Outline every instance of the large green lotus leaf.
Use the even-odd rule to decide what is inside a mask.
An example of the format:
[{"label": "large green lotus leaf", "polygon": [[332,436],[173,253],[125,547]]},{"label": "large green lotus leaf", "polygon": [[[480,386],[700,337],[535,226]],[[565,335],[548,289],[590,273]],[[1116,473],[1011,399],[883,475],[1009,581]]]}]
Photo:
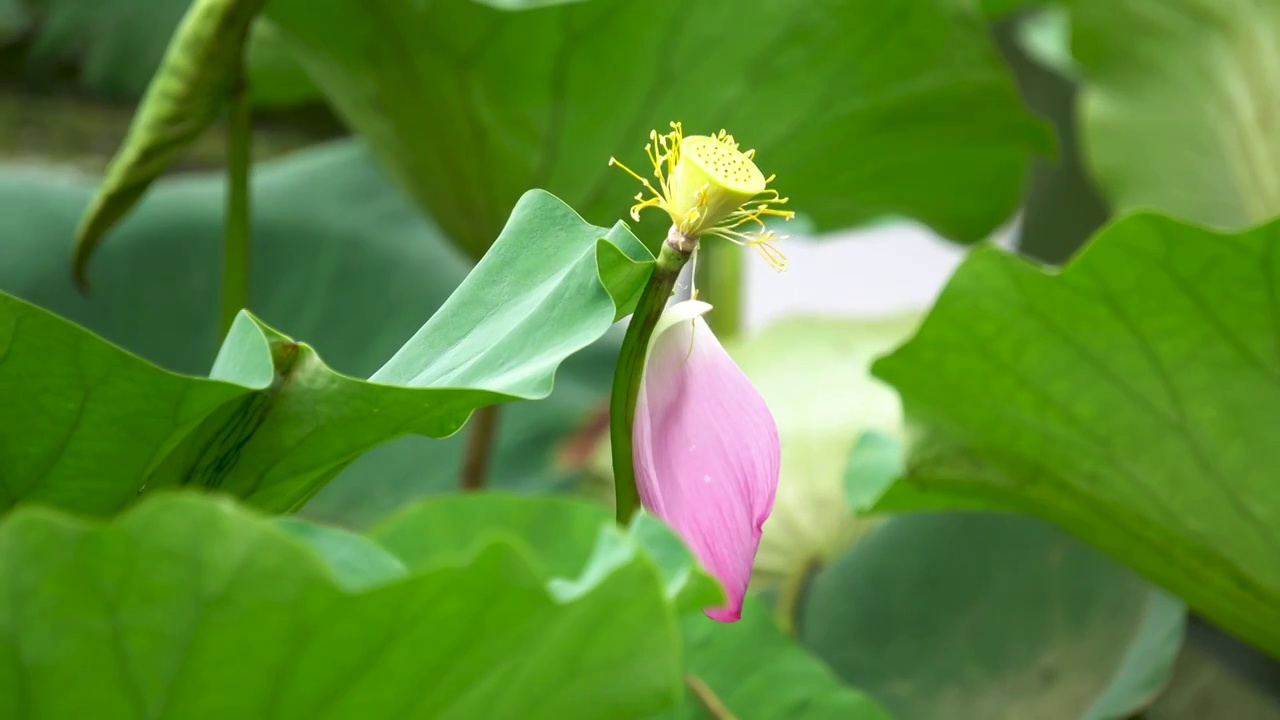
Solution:
[{"label": "large green lotus leaf", "polygon": [[[470,267],[380,174],[358,143],[336,142],[255,167],[250,304],[264,320],[308,340],[335,369],[366,378],[385,362],[461,282]],[[160,181],[95,259],[95,291],[87,300],[73,289],[68,270],[71,234],[97,183],[89,178],[11,166],[0,173],[0,288],[68,317],[121,346],[167,368],[191,374],[207,374],[218,349],[217,316],[224,181],[220,173]],[[607,391],[617,339],[612,334],[566,361],[550,397],[536,403],[519,403],[502,408],[489,479],[491,486],[527,489],[557,488],[573,478],[556,464],[556,444]],[[359,458],[303,509],[305,515],[351,525],[364,525],[418,495],[455,489],[465,432],[441,441],[412,435],[381,445]]]},{"label": "large green lotus leaf", "polygon": [[686,665],[686,698],[683,706],[657,717],[677,719],[737,717],[757,720],[889,720],[889,714],[870,697],[845,685],[820,661],[779,630],[772,622],[768,608],[758,601],[747,599],[741,621],[731,624],[709,622],[700,613],[683,618]]},{"label": "large green lotus leaf", "polygon": [[897,516],[871,532],[844,555],[818,573],[809,587],[800,625],[805,644],[830,664],[846,682],[866,690],[902,718],[961,720],[1065,720],[1126,718],[1149,703],[1163,686],[1181,643],[1185,615],[1182,604],[1091,548],[1041,520],[1009,514],[960,513]]},{"label": "large green lotus leaf", "polygon": [[[1137,634],[1125,638],[1129,643],[1120,664],[1105,689],[1095,697],[1083,718],[1128,718],[1133,710],[1146,704],[1162,686],[1177,683],[1170,679],[1170,664],[1183,639],[1183,608],[1179,603],[1155,602]],[[871,510],[903,471],[903,448],[896,438],[882,433],[866,432],[860,439],[851,455],[846,477],[850,504],[856,515]],[[982,553],[988,551],[981,547],[970,549],[967,535],[945,550],[949,553]],[[1026,531],[1034,540],[1044,533],[1043,527],[1028,525]],[[932,523],[920,523],[923,527],[917,531],[923,539],[934,532]],[[1016,610],[1019,616],[1036,611],[1024,606]],[[984,534],[981,530],[973,535],[981,541]],[[1023,538],[1014,538],[1010,544],[1023,543]],[[1109,573],[1098,563],[1100,574]],[[1012,713],[1015,707],[1001,708]],[[840,572],[829,569],[828,574]]]},{"label": "large green lotus leaf", "polygon": [[[693,674],[745,718],[885,718],[866,697],[842,685],[827,669],[773,627],[767,607],[750,601],[739,624],[724,624],[711,621],[698,608],[719,602],[719,590],[672,533],[646,513],[638,516],[624,537],[615,528],[612,514],[601,505],[571,499],[533,498],[496,494],[477,494],[438,498],[418,503],[378,523],[367,535],[413,570],[425,569],[467,557],[492,540],[495,533],[516,536],[532,548],[546,573],[561,580],[559,587],[574,586],[562,581],[585,567],[609,567],[631,544],[641,547],[656,564],[664,579],[666,595],[677,607],[692,611],[682,621],[685,640],[685,674]],[[663,717],[700,717],[698,696],[687,693],[684,706]]]},{"label": "large green lotus leaf", "polygon": [[[504,400],[547,396],[558,361],[602,336],[632,296],[644,271],[645,249],[620,226],[609,232],[584,224],[570,209],[544,193],[529,193],[515,209],[504,237],[438,313],[367,383],[328,369],[308,346],[296,344],[244,315],[227,338],[212,373],[220,382],[177,377],[113,347],[69,323],[11,297],[0,299],[6,352],[0,374],[6,396],[21,399],[0,411],[8,436],[23,439],[2,448],[8,505],[20,499],[41,500],[88,512],[111,512],[131,500],[141,488],[190,483],[219,487],[276,511],[294,508],[364,450],[409,432],[439,437],[454,433],[474,407]],[[34,427],[24,407],[42,408]],[[113,462],[101,464],[104,451]]]},{"label": "large green lotus leaf", "polygon": [[607,567],[586,567],[572,594],[557,589],[539,570],[536,554],[514,536],[494,539],[452,563],[406,572],[354,590],[332,570],[325,552],[361,553],[370,547],[329,538],[323,545],[300,542],[294,535],[224,499],[175,494],[146,501],[108,524],[87,523],[44,508],[21,508],[0,523],[0,584],[8,600],[0,610],[0,710],[5,717],[364,718],[578,717],[589,707],[594,718],[632,718],[671,705],[678,692],[678,625],[651,560],[634,551]]},{"label": "large green lotus leaf", "polygon": [[1023,110],[975,6],[950,0],[830,0],[801,8],[768,0],[742,0],[732,3],[611,0],[547,4],[513,12],[466,0],[369,0],[273,0],[266,10],[312,78],[400,182],[454,242],[478,256],[490,242],[511,204],[526,187],[545,187],[594,221],[610,222],[624,214],[639,186],[605,162],[613,155],[647,174],[642,147],[651,128],[666,130],[668,121],[681,120],[691,134],[728,128],[758,153],[766,172],[777,172],[779,188],[823,230],[886,215],[910,215],[959,240],[979,240],[1010,215],[1017,202],[1029,151],[1048,146],[1048,133]]},{"label": "large green lotus leaf", "polygon": [[[536,551],[549,574],[558,577],[569,577],[589,562],[588,553],[606,548],[605,537],[618,535],[612,513],[600,504],[565,498],[554,499],[492,494],[441,497],[415,505],[380,522],[368,531],[370,536],[411,568],[429,567],[451,557],[470,554],[496,530],[518,535]],[[719,603],[723,597],[717,584],[707,575],[677,537],[653,517],[642,513],[634,520],[625,541],[643,547],[662,573],[669,598],[679,601],[681,608],[699,608]]]},{"label": "large green lotus leaf", "polygon": [[1080,115],[1087,158],[1097,179],[1118,209],[1147,208],[1218,227],[1242,228],[1280,215],[1280,85],[1274,80],[1278,60],[1275,37],[1280,36],[1280,3],[1258,0],[1074,0],[1072,14],[1072,49],[1082,68],[1084,84]]},{"label": "large green lotus leaf", "polygon": [[916,337],[873,369],[900,390],[915,437],[906,477],[880,503],[886,509],[955,502],[1025,510],[1053,520],[1172,591],[1216,623],[1274,655],[1280,655],[1280,500],[1274,478],[1280,444],[1271,409],[1280,406],[1280,335],[1275,288],[1280,281],[1280,225],[1272,224],[1238,234],[1221,234],[1154,215],[1136,215],[1107,226],[1062,272],[1050,272],[996,249],[977,250],[960,266]]},{"label": "large green lotus leaf", "polygon": [[[329,567],[339,585],[350,591],[359,591],[393,581],[407,573],[406,565],[396,555],[365,536],[344,529],[313,523],[295,516],[283,515],[275,518],[273,523],[316,551]],[[455,556],[452,560],[456,563],[460,560]]]},{"label": "large green lotus leaf", "polygon": [[[559,454],[560,444],[574,431],[583,416],[590,414],[598,404],[606,401],[616,350],[615,336],[611,335],[568,359],[557,374],[554,392],[547,399],[502,407],[486,483],[487,487],[524,491],[571,490],[583,471],[563,464]],[[458,487],[462,450],[470,431],[465,430],[443,441],[412,435],[381,445],[357,459],[304,507],[301,513],[309,517],[363,528],[421,495],[455,491]]]}]

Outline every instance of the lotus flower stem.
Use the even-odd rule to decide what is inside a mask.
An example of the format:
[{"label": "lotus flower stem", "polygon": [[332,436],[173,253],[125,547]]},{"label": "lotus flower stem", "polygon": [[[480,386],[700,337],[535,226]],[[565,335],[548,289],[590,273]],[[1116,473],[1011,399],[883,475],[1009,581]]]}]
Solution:
[{"label": "lotus flower stem", "polygon": [[252,137],[251,106],[244,69],[241,67],[230,97],[227,173],[227,195],[224,237],[224,255],[220,323],[220,337],[227,333],[239,312],[247,306],[250,235],[250,212],[249,181]]},{"label": "lotus flower stem", "polygon": [[501,408],[497,405],[490,405],[476,410],[470,422],[470,433],[467,438],[459,478],[459,488],[464,491],[479,491],[485,488],[491,457],[494,449]]},{"label": "lotus flower stem", "polygon": [[610,405],[610,437],[615,485],[617,522],[626,526],[640,507],[633,458],[632,439],[637,402],[644,375],[646,357],[651,337],[672,293],[681,271],[690,258],[697,244],[696,239],[685,236],[674,225],[669,232],[657,258],[654,270],[638,301],[624,338],[614,374]]},{"label": "lotus flower stem", "polygon": [[685,683],[699,703],[711,718],[715,720],[738,720],[732,712],[708,685],[700,677],[688,672],[685,676]]},{"label": "lotus flower stem", "polygon": [[745,314],[743,289],[744,257],[737,247],[729,243],[713,242],[700,247],[698,260],[695,264],[699,274],[695,281],[698,292],[697,298],[715,307],[715,312],[707,315],[706,321],[719,339],[725,340],[740,334]]}]

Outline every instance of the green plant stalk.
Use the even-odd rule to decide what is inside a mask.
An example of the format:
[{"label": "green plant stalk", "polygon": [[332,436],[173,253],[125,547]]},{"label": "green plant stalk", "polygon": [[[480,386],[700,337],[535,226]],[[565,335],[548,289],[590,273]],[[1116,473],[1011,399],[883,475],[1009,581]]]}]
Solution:
[{"label": "green plant stalk", "polygon": [[249,180],[252,136],[251,103],[242,67],[230,97],[227,169],[227,189],[220,322],[220,338],[225,336],[239,311],[247,306],[247,291],[249,264],[250,218]]},{"label": "green plant stalk", "polygon": [[653,272],[638,301],[622,343],[613,380],[610,404],[610,437],[615,485],[617,522],[626,526],[638,510],[640,505],[636,482],[632,450],[635,411],[643,378],[649,343],[654,329],[666,306],[682,269],[697,246],[697,240],[683,235],[673,226],[658,255]]},{"label": "green plant stalk", "polygon": [[490,457],[493,452],[499,417],[500,407],[496,405],[490,405],[476,410],[470,422],[470,433],[466,442],[459,478],[459,488],[465,491],[478,491],[484,489],[488,472]]},{"label": "green plant stalk", "polygon": [[707,315],[706,320],[717,337],[722,340],[741,333],[745,310],[743,299],[744,254],[739,247],[726,241],[703,244],[698,251],[696,287],[698,291],[698,299],[707,302],[715,308],[715,312]]},{"label": "green plant stalk", "polygon": [[822,568],[822,562],[817,558],[809,558],[800,570],[785,580],[779,594],[775,609],[775,622],[784,633],[793,638],[797,637],[799,629],[798,625],[804,597],[814,577]]},{"label": "green plant stalk", "polygon": [[685,676],[685,683],[699,703],[709,716],[715,720],[738,720],[732,712],[706,683],[700,677],[688,672]]}]

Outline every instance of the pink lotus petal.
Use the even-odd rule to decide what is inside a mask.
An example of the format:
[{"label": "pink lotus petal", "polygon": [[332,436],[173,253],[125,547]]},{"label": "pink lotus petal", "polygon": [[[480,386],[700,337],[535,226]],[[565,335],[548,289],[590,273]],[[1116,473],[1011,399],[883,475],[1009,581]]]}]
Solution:
[{"label": "pink lotus petal", "polygon": [[724,622],[738,621],[764,524],[772,509],[779,476],[780,450],[777,428],[766,404],[720,344],[701,316],[712,308],[704,302],[686,301],[669,307],[656,327],[636,412],[633,451],[638,490],[643,506],[671,526],[724,588],[729,601],[722,607],[705,609],[710,618]]}]

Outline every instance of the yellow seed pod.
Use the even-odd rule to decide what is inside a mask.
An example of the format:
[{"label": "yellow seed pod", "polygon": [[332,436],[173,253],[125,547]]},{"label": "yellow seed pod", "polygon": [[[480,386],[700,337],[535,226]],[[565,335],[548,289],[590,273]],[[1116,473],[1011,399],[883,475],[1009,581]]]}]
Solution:
[{"label": "yellow seed pod", "polygon": [[712,136],[684,136],[681,123],[672,122],[672,132],[660,135],[654,130],[645,149],[659,187],[613,158],[609,160],[638,181],[650,194],[639,193],[630,215],[638,221],[640,211],[653,207],[665,211],[680,234],[694,240],[706,235],[716,236],[737,244],[754,248],[777,270],[785,267],[785,258],[773,243],[779,239],[764,223],[766,217],[776,217],[790,221],[795,213],[777,208],[789,201],[769,186],[774,176],[765,177],[754,162],[754,150],[741,151],[733,136],[722,130]]},{"label": "yellow seed pod", "polygon": [[711,136],[687,136],[681,141],[679,159],[669,180],[671,211],[675,216],[686,217],[691,211],[698,210],[698,226],[705,227],[715,226],[745,203],[766,190],[766,178],[748,155],[740,151],[732,144]]}]

